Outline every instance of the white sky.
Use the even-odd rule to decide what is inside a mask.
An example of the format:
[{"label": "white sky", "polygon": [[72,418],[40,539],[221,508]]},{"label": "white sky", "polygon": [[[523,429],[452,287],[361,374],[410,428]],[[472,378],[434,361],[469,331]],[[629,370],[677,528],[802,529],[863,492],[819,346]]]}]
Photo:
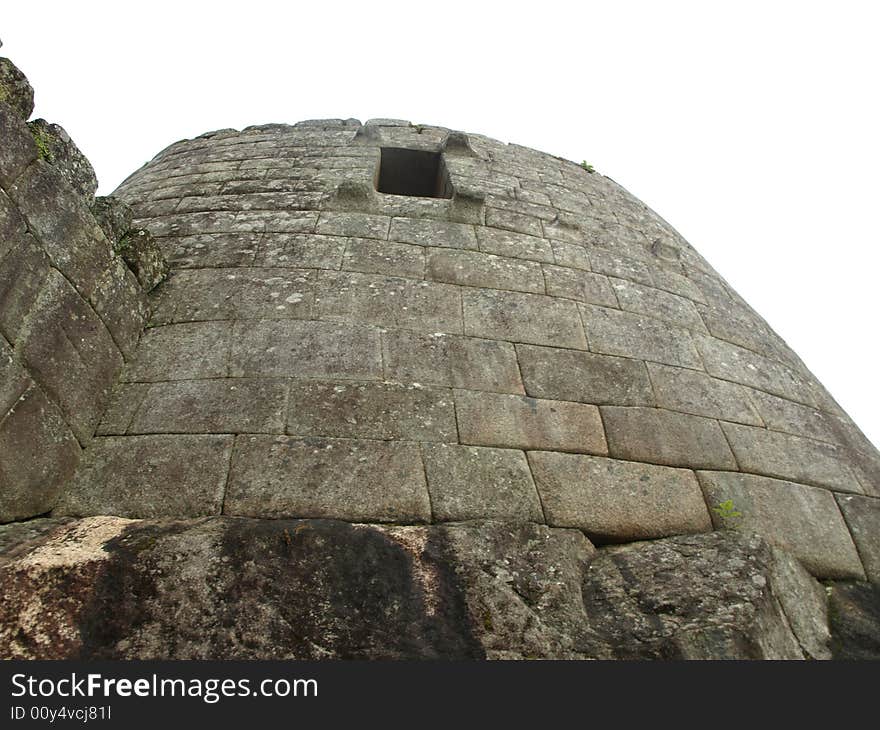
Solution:
[{"label": "white sky", "polygon": [[674,225],[793,347],[875,444],[880,443],[880,392],[877,368],[880,165],[880,2],[639,2],[618,0],[599,2],[380,2],[376,0],[317,2],[42,2],[6,2],[0,10],[1,51],[26,73],[36,90],[36,114],[65,127],[95,166],[103,195],[171,142],[219,128],[327,117],[394,117],[481,133],[591,164],[626,187]]}]

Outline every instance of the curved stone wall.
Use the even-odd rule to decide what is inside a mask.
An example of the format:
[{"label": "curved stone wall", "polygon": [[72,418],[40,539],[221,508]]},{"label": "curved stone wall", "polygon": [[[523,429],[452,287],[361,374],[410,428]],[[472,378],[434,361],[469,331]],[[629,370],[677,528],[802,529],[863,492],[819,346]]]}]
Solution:
[{"label": "curved stone wall", "polygon": [[[594,543],[622,542],[713,530],[731,523],[757,531],[796,554],[817,576],[862,578],[878,569],[858,520],[877,522],[878,454],[790,350],[670,226],[611,180],[567,161],[483,137],[390,120],[359,123],[330,120],[217,132],[173,145],[128,179],[116,193],[134,208],[136,222],[158,237],[174,272],[154,294],[152,319],[75,481],[55,511],[62,515],[306,517],[409,524],[493,518],[581,529]],[[450,199],[377,193],[382,147],[439,153],[453,193]]]}]

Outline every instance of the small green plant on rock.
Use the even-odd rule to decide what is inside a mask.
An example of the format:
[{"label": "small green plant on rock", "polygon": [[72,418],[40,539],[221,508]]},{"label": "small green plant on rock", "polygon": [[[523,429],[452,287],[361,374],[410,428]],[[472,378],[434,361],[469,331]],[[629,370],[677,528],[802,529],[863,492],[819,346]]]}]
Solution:
[{"label": "small green plant on rock", "polygon": [[732,499],[728,499],[713,507],[712,511],[719,517],[723,527],[727,529],[736,529],[738,522],[742,517],[742,512],[737,510]]},{"label": "small green plant on rock", "polygon": [[41,130],[35,126],[31,126],[31,130],[37,149],[39,158],[51,164],[54,160],[50,145],[50,138]]},{"label": "small green plant on rock", "polygon": [[581,162],[580,166],[589,173],[593,174],[594,172],[595,174],[595,168],[584,160],[584,161]]}]

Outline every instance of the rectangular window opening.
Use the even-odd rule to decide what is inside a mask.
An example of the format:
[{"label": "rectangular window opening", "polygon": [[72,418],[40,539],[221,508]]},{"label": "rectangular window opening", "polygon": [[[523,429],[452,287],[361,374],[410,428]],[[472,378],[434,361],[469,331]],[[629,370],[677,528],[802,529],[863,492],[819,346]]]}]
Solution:
[{"label": "rectangular window opening", "polygon": [[377,189],[381,193],[418,197],[451,198],[453,190],[441,153],[399,148],[388,148],[384,147],[380,149],[381,157]]}]

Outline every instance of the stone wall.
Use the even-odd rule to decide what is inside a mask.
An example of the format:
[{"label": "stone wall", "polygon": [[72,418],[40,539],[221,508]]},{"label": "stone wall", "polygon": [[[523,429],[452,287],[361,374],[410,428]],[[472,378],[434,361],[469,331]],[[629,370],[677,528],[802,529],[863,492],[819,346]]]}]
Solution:
[{"label": "stone wall", "polygon": [[145,291],[117,253],[93,211],[97,184],[92,168],[63,129],[43,120],[27,121],[33,109],[33,91],[20,71],[6,58],[0,59],[0,306],[0,523],[45,514],[55,506],[59,490],[75,471],[82,452],[92,438],[123,363],[134,353],[147,313]]}]

